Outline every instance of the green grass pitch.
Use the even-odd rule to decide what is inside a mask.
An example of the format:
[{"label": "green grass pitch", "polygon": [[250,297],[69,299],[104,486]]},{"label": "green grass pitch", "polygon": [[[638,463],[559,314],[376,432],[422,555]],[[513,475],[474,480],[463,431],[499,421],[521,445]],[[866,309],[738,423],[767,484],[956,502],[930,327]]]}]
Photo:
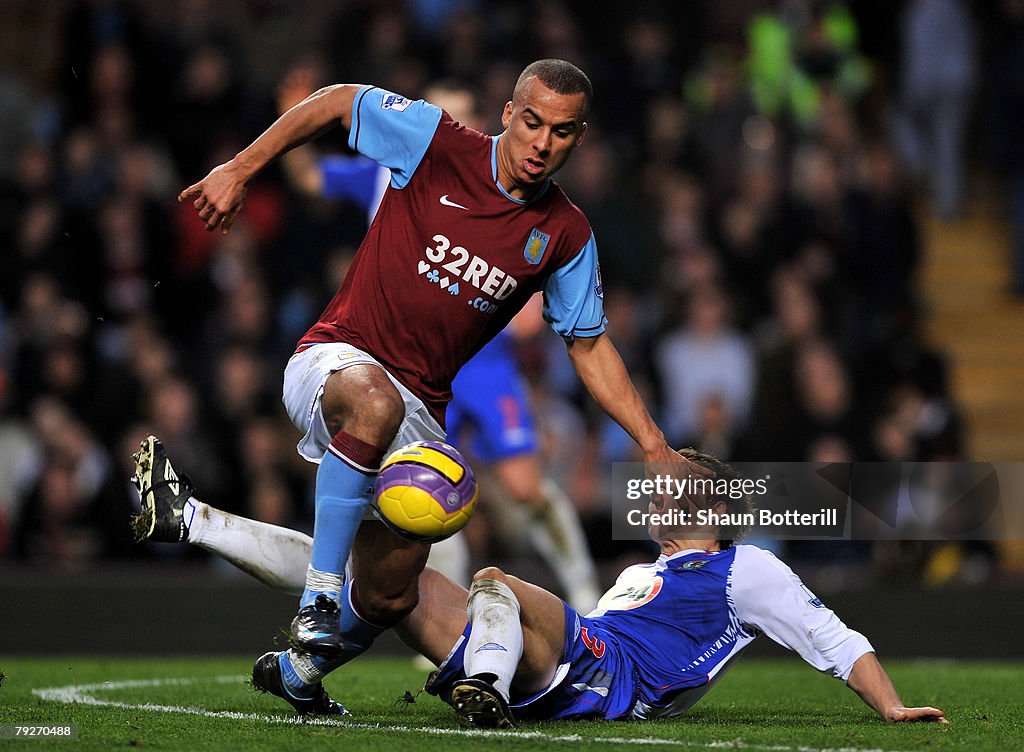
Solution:
[{"label": "green grass pitch", "polygon": [[629,749],[743,750],[771,752],[860,752],[870,750],[1024,750],[1024,663],[890,662],[888,668],[906,703],[943,707],[950,724],[890,725],[881,721],[838,681],[818,674],[798,660],[743,660],[685,717],[660,722],[560,722],[527,724],[512,732],[481,732],[463,728],[449,709],[435,698],[420,693],[412,703],[402,699],[407,691],[416,696],[425,675],[407,659],[362,659],[333,674],[327,681],[328,690],[351,709],[352,719],[321,724],[301,722],[276,698],[254,692],[244,681],[253,658],[5,658],[0,655],[0,670],[7,675],[0,687],[0,723],[77,724],[77,740],[0,740],[0,752],[19,749],[128,750],[270,750],[305,752],[320,749],[420,750],[429,747],[457,750],[579,748],[614,751]]}]

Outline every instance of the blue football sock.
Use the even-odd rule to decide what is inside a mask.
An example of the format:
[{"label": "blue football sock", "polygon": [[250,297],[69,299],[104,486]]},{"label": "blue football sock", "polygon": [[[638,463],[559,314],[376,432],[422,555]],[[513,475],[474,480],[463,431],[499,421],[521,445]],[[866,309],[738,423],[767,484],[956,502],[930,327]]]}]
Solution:
[{"label": "blue football sock", "polygon": [[323,677],[341,664],[336,660],[305,654],[299,654],[292,651],[281,651],[278,656],[282,679],[286,691],[293,697],[299,699],[308,698],[313,695],[315,685],[320,682]]},{"label": "blue football sock", "polygon": [[287,651],[283,651],[278,654],[279,665],[281,672],[282,682],[286,691],[293,697],[298,698],[309,698],[312,694],[312,687],[299,678],[293,666]]},{"label": "blue football sock", "polygon": [[338,666],[346,663],[366,651],[374,641],[385,629],[369,622],[360,616],[353,604],[352,591],[354,580],[345,584],[341,599],[340,630],[343,642],[342,652],[338,658]]},{"label": "blue football sock", "polygon": [[313,603],[317,595],[322,593],[338,602],[346,564],[355,536],[369,502],[376,471],[383,451],[344,433],[338,433],[322,460],[316,477],[316,512],[310,568],[300,607]]},{"label": "blue football sock", "polygon": [[343,647],[340,655],[330,659],[319,656],[291,651],[279,652],[279,658],[283,682],[287,691],[294,697],[303,698],[312,696],[314,685],[332,671],[366,651],[385,629],[368,622],[359,615],[352,603],[351,591],[354,581],[346,583],[340,597],[341,609],[339,620],[340,632],[343,639]]}]

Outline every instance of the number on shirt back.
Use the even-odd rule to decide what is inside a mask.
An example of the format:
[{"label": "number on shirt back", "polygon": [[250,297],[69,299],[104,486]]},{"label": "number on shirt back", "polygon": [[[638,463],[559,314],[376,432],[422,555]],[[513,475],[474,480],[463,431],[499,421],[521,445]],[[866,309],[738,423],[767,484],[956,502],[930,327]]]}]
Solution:
[{"label": "number on shirt back", "polygon": [[586,646],[594,656],[598,659],[602,658],[606,650],[606,645],[604,641],[599,638],[589,636],[587,627],[583,627],[581,631],[581,637]]}]

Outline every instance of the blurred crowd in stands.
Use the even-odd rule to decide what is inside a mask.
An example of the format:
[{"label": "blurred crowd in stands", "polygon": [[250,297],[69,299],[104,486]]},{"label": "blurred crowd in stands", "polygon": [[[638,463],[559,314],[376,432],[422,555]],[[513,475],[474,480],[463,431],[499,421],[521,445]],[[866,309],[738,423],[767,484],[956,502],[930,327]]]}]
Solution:
[{"label": "blurred crowd in stands", "polygon": [[[374,83],[414,98],[437,77],[453,78],[474,89],[492,134],[521,67],[539,57],[566,57],[589,73],[597,91],[587,141],[558,179],[587,215],[598,237],[611,335],[670,440],[738,461],[940,460],[962,458],[964,428],[948,389],[944,359],[922,343],[915,275],[922,255],[917,206],[952,219],[963,210],[964,150],[972,108],[991,110],[1021,220],[1021,147],[1007,133],[1023,121],[1024,66],[1004,63],[1022,57],[1023,2],[1008,0],[977,9],[957,0],[773,0],[649,2],[594,6],[584,1],[384,0],[177,0],[163,2],[91,1],[6,4],[0,66],[0,558],[70,567],[105,558],[179,556],[166,547],[132,545],[127,520],[137,501],[129,484],[132,452],[146,432],[156,432],[206,500],[224,509],[302,529],[311,527],[311,469],[292,449],[298,437],[279,404],[281,374],[293,346],[335,291],[366,224],[358,208],[298,197],[275,169],[259,178],[231,235],[209,234],[176,194],[243,147],[274,119],[277,83],[297,64],[316,64],[328,80]],[[580,507],[597,557],[619,556],[607,524],[610,463],[636,458],[631,442],[585,397],[556,336],[545,330],[520,337],[520,353],[541,421],[549,469]],[[479,558],[502,554],[499,540],[476,534]],[[344,152],[344,138],[336,131],[317,142],[324,151]],[[847,553],[860,562],[874,554],[856,543]]]}]

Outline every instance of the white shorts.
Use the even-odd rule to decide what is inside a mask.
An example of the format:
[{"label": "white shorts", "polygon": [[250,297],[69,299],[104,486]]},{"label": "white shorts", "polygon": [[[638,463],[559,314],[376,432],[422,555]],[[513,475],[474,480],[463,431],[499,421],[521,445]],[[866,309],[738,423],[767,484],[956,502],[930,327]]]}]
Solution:
[{"label": "white shorts", "polygon": [[283,401],[290,418],[304,435],[297,445],[297,451],[306,460],[319,464],[332,438],[322,414],[321,403],[325,383],[331,374],[355,365],[370,364],[383,369],[402,397],[405,407],[405,415],[398,432],[387,453],[415,441],[430,440],[445,441],[445,432],[429,412],[425,405],[369,354],[345,343],[324,343],[312,345],[292,356],[285,369],[283,389]]}]

